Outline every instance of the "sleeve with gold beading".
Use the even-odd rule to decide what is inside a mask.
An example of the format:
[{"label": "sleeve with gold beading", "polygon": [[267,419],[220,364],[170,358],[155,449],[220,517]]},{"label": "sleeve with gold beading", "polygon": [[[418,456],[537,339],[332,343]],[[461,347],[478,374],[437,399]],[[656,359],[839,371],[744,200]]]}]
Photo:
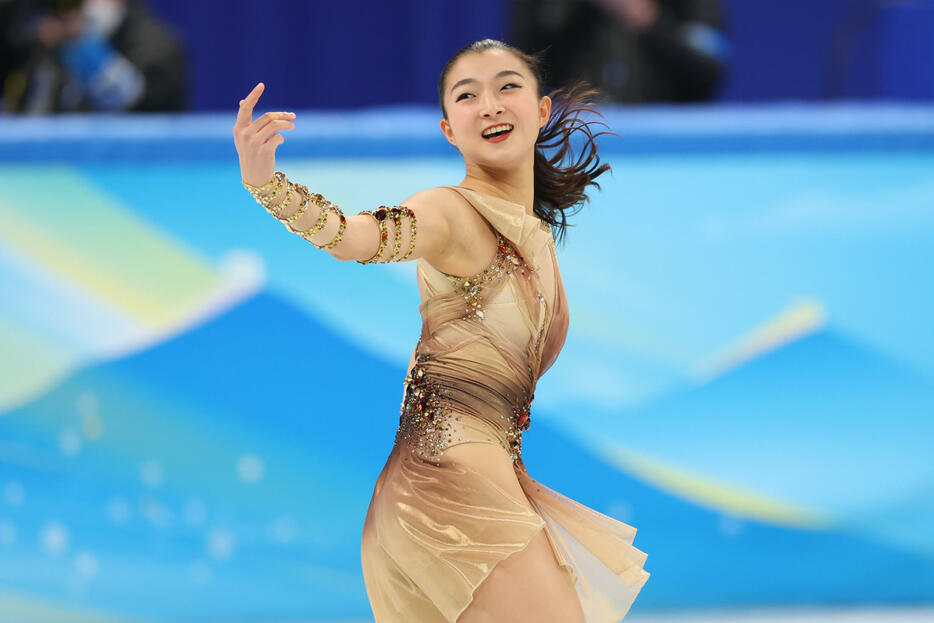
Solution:
[{"label": "sleeve with gold beading", "polygon": [[[317,193],[311,193],[305,185],[293,183],[282,172],[276,172],[271,180],[262,186],[253,186],[245,182],[243,184],[257,202],[291,231],[312,244],[315,248],[327,250],[334,249],[343,242],[348,222],[340,208]],[[373,218],[378,228],[378,247],[371,257],[355,260],[362,264],[406,261],[411,257],[416,245],[417,221],[414,210],[404,206],[381,206],[377,209],[360,212]],[[333,214],[338,224],[336,231],[329,219],[329,214]],[[384,257],[387,248],[391,249],[391,253]]]}]

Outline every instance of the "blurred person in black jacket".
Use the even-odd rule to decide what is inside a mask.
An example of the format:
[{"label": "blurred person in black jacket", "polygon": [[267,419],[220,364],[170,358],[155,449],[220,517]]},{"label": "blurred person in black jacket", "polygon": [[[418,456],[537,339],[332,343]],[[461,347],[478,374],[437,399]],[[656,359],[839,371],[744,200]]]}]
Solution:
[{"label": "blurred person in black jacket", "polygon": [[4,60],[0,67],[2,73],[2,106],[5,111],[38,114],[78,111],[178,111],[187,108],[187,58],[179,39],[167,26],[152,15],[142,0],[0,0],[0,25]]},{"label": "blurred person in black jacket", "polygon": [[560,86],[580,77],[599,87],[609,101],[619,103],[704,101],[712,98],[728,63],[730,46],[724,30],[720,0],[512,0],[511,43],[528,52],[544,51],[551,86]]}]

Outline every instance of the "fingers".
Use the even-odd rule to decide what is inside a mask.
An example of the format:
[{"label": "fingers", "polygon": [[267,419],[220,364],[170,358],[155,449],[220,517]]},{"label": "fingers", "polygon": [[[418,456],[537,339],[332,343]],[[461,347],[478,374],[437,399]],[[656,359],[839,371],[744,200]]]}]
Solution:
[{"label": "fingers", "polygon": [[273,120],[264,126],[255,136],[255,141],[260,144],[264,143],[279,131],[295,129],[295,124],[288,120]]},{"label": "fingers", "polygon": [[236,122],[234,128],[235,141],[240,151],[249,145],[260,146],[270,145],[274,148],[283,143],[285,138],[277,132],[296,128],[292,120],[297,116],[292,112],[267,112],[254,122],[252,120],[253,112],[257,103],[265,88],[264,83],[258,83],[245,99],[240,101]]},{"label": "fingers", "polygon": [[260,96],[264,90],[264,85],[261,81],[244,99],[240,101],[236,124],[238,126],[244,126],[249,125],[252,121],[252,112]]},{"label": "fingers", "polygon": [[253,123],[253,129],[254,133],[258,133],[260,131],[269,123],[276,120],[286,120],[290,121],[295,119],[295,113],[289,112],[267,112]]}]

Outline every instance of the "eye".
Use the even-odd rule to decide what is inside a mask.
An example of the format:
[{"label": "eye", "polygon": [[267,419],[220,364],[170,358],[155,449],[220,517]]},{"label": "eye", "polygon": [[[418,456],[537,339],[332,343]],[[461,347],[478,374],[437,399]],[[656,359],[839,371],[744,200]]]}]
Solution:
[{"label": "eye", "polygon": [[[457,97],[455,101],[460,101],[464,96],[469,95],[473,95],[469,92],[465,92],[463,93]],[[521,86],[515,83],[508,83],[502,87],[504,89],[509,86],[512,86],[521,88]]]}]

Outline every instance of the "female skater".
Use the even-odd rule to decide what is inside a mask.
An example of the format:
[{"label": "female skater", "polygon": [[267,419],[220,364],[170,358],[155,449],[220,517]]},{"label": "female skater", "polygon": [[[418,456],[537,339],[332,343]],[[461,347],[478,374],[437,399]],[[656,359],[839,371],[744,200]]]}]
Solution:
[{"label": "female skater", "polygon": [[[609,165],[598,166],[594,136],[577,115],[586,108],[580,102],[592,92],[573,87],[553,117],[551,97],[544,96],[540,60],[498,40],[484,39],[460,49],[442,70],[439,86],[442,133],[464,158],[466,174],[461,184],[423,190],[394,207],[381,206],[346,218],[339,207],[275,171],[275,150],[286,139],[278,132],[294,128],[295,113],[268,112],[253,122],[251,114],[264,88],[261,82],[241,103],[234,131],[244,185],[257,201],[295,233],[340,260],[364,264],[416,260],[423,326],[407,370],[396,440],[375,485],[363,530],[361,559],[366,589],[377,623],[616,623],[623,618],[650,575],[643,568],[647,555],[632,545],[636,529],[580,504],[529,477],[521,457],[522,434],[530,426],[530,408],[538,379],[554,363],[568,332],[568,311],[551,228],[563,238],[568,210],[588,199],[584,191]],[[566,168],[559,167],[575,129],[583,133],[589,156]],[[539,148],[560,147],[550,160]]]}]

